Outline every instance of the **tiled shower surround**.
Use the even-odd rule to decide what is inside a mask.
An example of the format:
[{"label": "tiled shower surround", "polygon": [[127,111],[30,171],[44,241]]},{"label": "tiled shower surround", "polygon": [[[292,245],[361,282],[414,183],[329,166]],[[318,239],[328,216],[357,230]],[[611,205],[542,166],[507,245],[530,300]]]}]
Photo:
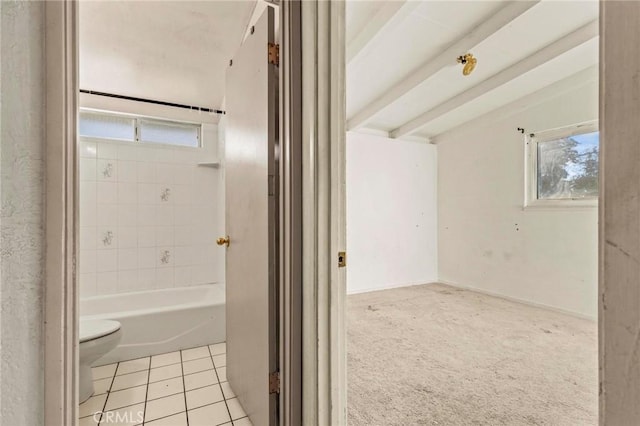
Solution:
[{"label": "tiled shower surround", "polygon": [[223,234],[219,195],[221,191],[222,180],[221,169],[199,165],[217,159],[217,128],[204,130],[204,148],[192,148],[81,138],[80,143],[80,279],[81,297],[211,283],[223,280],[223,252],[215,244],[216,237]]}]

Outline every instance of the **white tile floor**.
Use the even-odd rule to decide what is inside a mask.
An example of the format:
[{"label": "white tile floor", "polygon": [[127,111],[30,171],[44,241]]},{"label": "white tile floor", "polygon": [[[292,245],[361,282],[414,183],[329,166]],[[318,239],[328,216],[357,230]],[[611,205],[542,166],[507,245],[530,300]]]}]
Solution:
[{"label": "white tile floor", "polygon": [[109,425],[192,426],[252,426],[226,379],[226,343],[220,343],[93,368],[95,394],[80,406],[80,426],[97,425],[105,426]]}]

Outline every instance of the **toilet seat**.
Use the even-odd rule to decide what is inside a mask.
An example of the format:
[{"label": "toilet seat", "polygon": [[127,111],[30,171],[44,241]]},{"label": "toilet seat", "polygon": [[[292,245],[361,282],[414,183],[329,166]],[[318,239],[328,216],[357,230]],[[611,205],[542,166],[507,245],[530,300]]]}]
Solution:
[{"label": "toilet seat", "polygon": [[109,320],[81,320],[79,330],[79,339],[80,343],[83,343],[110,335],[120,330],[121,326],[120,322]]}]

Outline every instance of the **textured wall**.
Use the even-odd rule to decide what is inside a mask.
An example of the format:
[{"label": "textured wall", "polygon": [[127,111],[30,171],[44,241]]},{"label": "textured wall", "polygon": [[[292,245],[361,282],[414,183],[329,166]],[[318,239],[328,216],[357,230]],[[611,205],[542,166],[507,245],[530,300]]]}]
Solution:
[{"label": "textured wall", "polygon": [[2,425],[43,425],[43,349],[42,345],[43,297],[43,222],[44,216],[43,187],[43,138],[44,100],[43,57],[44,2],[1,1],[0,6],[1,17],[0,32],[0,84],[1,90],[0,111],[0,146],[1,166],[0,194],[1,198],[0,236],[1,312],[0,316],[1,344],[0,348],[1,360],[0,367],[2,395],[0,417]]}]

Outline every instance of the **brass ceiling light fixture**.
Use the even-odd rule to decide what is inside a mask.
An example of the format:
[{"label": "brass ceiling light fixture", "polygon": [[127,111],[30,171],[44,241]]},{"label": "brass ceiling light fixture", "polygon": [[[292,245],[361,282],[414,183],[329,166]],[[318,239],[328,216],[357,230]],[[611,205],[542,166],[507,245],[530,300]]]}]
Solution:
[{"label": "brass ceiling light fixture", "polygon": [[474,70],[477,63],[477,59],[473,57],[473,54],[469,53],[466,54],[461,56],[457,57],[457,62],[460,63],[464,65],[463,70],[463,75],[468,76]]}]

